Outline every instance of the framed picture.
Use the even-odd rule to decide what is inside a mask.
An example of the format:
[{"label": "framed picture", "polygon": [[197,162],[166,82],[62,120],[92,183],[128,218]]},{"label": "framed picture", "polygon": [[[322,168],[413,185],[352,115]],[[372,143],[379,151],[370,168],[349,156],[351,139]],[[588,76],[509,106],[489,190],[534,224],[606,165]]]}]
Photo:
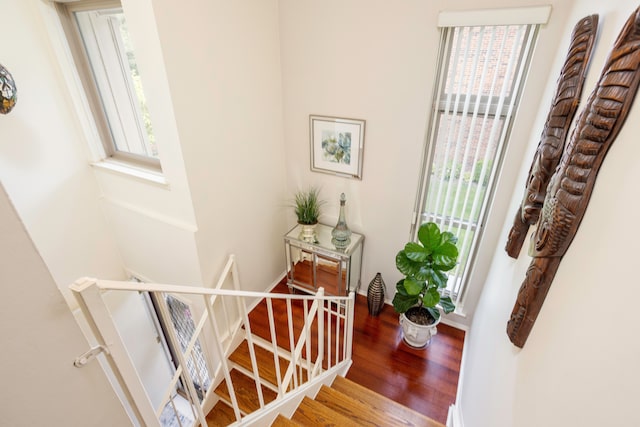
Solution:
[{"label": "framed picture", "polygon": [[361,179],[362,174],[363,146],[364,142],[365,120],[350,119],[324,116],[310,115],[311,167],[311,171],[327,173],[350,178]]}]

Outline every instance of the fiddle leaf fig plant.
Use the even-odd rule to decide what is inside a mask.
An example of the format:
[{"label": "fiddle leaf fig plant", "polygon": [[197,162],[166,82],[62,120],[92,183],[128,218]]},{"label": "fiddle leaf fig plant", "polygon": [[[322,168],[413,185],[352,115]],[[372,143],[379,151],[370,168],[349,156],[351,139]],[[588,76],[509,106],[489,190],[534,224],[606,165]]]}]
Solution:
[{"label": "fiddle leaf fig plant", "polygon": [[396,284],[396,293],[392,302],[395,309],[398,313],[405,313],[412,307],[421,307],[427,310],[434,320],[438,320],[441,312],[435,307],[439,304],[445,313],[451,313],[456,307],[450,297],[442,297],[440,291],[446,287],[448,279],[446,272],[451,270],[456,266],[458,257],[457,238],[450,232],[441,232],[437,224],[430,222],[420,225],[418,233],[418,242],[409,242],[396,256],[396,267],[405,277]]}]

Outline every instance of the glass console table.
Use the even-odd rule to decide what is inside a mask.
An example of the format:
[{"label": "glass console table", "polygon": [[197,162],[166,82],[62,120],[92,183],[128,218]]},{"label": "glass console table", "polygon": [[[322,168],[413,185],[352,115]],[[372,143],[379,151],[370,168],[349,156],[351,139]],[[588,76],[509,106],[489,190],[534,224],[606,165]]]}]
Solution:
[{"label": "glass console table", "polygon": [[314,244],[301,239],[302,226],[298,225],[288,232],[284,237],[286,259],[287,283],[291,287],[305,291],[316,292],[319,287],[323,287],[327,295],[343,296],[352,291],[357,292],[360,282],[364,236],[356,233],[351,234],[350,242],[346,248],[338,249],[331,243],[333,227],[322,224],[317,224],[316,230],[317,240]]}]

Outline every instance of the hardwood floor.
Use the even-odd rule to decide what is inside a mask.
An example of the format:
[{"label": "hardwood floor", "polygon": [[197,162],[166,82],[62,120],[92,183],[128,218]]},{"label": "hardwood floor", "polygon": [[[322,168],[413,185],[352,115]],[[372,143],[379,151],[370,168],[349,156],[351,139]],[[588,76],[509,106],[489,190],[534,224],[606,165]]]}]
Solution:
[{"label": "hardwood floor", "polygon": [[[432,338],[430,346],[425,349],[414,349],[406,345],[402,340],[402,334],[398,321],[398,317],[392,306],[386,305],[378,317],[373,317],[368,314],[366,297],[357,294],[354,321],[353,364],[348,373],[347,378],[440,422],[445,423],[449,406],[455,402],[465,332],[443,324],[438,326],[438,334]],[[284,280],[272,291],[278,293],[287,293],[289,290]],[[252,316],[263,316],[263,309],[259,306],[253,311]],[[252,330],[259,335],[268,334],[268,331]]]},{"label": "hardwood floor", "polygon": [[465,332],[446,325],[438,325],[438,333],[426,349],[413,349],[402,341],[402,332],[398,322],[398,315],[390,305],[386,305],[378,317],[373,317],[368,314],[366,297],[357,295],[354,323],[353,364],[347,375],[347,378],[440,422],[445,423],[449,406],[455,402]]}]

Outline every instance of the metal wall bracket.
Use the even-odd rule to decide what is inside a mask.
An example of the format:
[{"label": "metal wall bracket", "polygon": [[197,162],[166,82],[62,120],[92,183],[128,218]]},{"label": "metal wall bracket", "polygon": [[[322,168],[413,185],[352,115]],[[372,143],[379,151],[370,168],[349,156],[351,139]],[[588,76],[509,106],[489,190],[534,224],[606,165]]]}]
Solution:
[{"label": "metal wall bracket", "polygon": [[83,367],[92,360],[97,357],[100,353],[104,352],[105,354],[109,354],[109,350],[105,347],[100,345],[99,346],[93,347],[91,349],[79,356],[74,360],[74,366],[79,368]]}]

